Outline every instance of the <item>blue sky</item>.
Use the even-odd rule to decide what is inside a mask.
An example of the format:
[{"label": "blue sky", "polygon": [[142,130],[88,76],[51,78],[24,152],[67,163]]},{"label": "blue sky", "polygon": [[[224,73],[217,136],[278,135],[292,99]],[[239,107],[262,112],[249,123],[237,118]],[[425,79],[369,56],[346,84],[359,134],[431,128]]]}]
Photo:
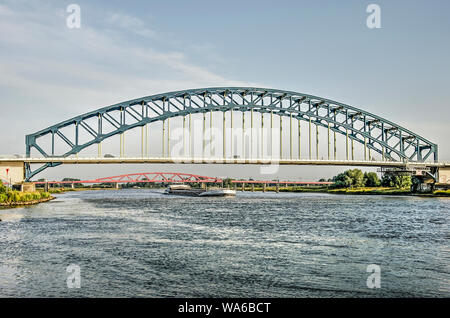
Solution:
[{"label": "blue sky", "polygon": [[[440,145],[440,159],[450,161],[449,125],[450,109],[449,71],[450,39],[450,1],[165,1],[0,1],[0,126],[0,154],[24,154],[24,134],[33,132],[73,116],[104,106],[145,95],[187,88],[238,85],[260,86],[290,90],[322,96],[364,109],[402,125]],[[366,8],[372,2],[381,7],[381,29],[369,29],[366,25]],[[66,27],[67,5],[75,3],[81,7],[81,29],[70,29]]]}]

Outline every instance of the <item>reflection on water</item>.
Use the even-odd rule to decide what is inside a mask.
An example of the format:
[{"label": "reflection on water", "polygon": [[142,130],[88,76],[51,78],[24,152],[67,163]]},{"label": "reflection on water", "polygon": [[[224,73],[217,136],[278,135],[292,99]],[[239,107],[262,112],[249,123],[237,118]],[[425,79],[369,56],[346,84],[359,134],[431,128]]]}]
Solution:
[{"label": "reflection on water", "polygon": [[[324,194],[264,193],[240,193],[234,198],[205,198],[165,196],[158,190],[131,190],[76,192],[60,195],[53,201],[35,206],[0,211],[0,281],[0,296],[38,296],[49,297],[82,296],[209,297],[419,297],[450,297],[449,221],[450,199],[376,196],[340,196]],[[66,282],[67,276],[66,267],[75,263],[81,267],[81,289],[68,289]],[[366,285],[368,274],[366,270],[368,264],[381,265],[381,289],[369,289]]]}]

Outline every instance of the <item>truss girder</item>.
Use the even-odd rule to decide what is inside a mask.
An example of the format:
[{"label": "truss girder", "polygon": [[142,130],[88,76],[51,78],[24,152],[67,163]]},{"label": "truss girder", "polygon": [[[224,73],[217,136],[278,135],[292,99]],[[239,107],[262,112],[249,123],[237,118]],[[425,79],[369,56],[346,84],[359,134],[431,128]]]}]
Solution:
[{"label": "truss girder", "polygon": [[[291,116],[300,120],[309,121],[317,125],[328,128],[337,133],[344,135],[348,134],[349,138],[354,140],[383,155],[387,160],[398,161],[413,161],[422,162],[432,157],[436,162],[438,158],[438,149],[437,145],[409,130],[381,117],[358,108],[324,98],[295,92],[274,89],[243,87],[221,87],[184,90],[148,96],[101,108],[85,114],[77,116],[32,134],[26,136],[26,154],[30,157],[31,150],[35,148],[43,157],[65,157],[79,153],[83,149],[110,137],[140,126],[174,117],[197,113],[205,113],[211,111],[220,111],[225,112],[230,110],[247,111],[251,110],[262,113],[272,112],[281,116]],[[52,137],[52,149],[54,149],[55,137],[61,139],[69,149],[63,153],[54,153],[50,151],[45,151],[38,141],[50,133]],[[87,132],[91,139],[83,143],[79,143],[79,132],[80,128]],[[71,140],[61,129],[71,127],[75,129],[75,139]],[[112,128],[108,133],[103,129],[104,123],[109,123]],[[87,121],[98,118],[97,128]],[[413,152],[407,155],[408,150]],[[140,106],[141,110],[135,110]]]}]

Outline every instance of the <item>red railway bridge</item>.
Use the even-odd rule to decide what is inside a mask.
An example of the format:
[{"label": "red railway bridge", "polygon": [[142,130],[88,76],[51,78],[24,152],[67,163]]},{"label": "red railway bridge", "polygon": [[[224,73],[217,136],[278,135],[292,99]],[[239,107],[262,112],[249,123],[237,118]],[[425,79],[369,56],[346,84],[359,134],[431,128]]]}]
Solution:
[{"label": "red railway bridge", "polygon": [[[221,178],[184,173],[168,172],[145,172],[140,173],[126,174],[101,178],[84,180],[49,181],[39,181],[33,182],[35,185],[40,184],[57,184],[62,185],[67,184],[73,186],[76,184],[93,184],[112,183],[117,185],[121,183],[221,183],[225,180]],[[231,183],[236,184],[262,184],[266,185],[270,184],[313,185],[331,185],[332,182],[285,181],[276,180],[231,180]]]}]

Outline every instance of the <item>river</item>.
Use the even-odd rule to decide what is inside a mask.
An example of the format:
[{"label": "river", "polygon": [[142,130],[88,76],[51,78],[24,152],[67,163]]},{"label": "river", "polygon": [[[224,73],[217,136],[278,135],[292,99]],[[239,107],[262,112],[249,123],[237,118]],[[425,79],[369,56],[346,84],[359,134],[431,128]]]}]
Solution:
[{"label": "river", "polygon": [[[201,198],[165,196],[160,190],[131,189],[123,190],[70,192],[58,195],[54,201],[28,207],[0,211],[0,297],[450,297],[450,237],[449,226],[450,198],[431,198],[388,196],[360,196],[311,193],[263,193],[239,192],[235,198]],[[373,273],[366,270],[371,263],[379,266],[380,288],[367,288],[367,278]],[[67,272],[67,267],[72,264],[79,266],[80,288],[68,288],[67,278],[74,272]]]}]

